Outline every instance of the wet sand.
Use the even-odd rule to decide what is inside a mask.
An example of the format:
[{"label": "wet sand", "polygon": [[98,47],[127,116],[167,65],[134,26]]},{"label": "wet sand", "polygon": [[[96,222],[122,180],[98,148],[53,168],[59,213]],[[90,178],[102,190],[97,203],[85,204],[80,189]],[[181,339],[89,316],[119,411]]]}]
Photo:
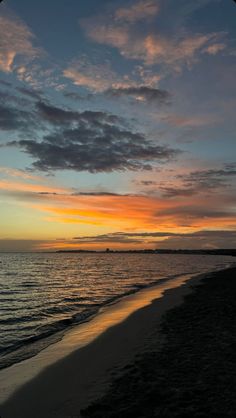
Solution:
[{"label": "wet sand", "polygon": [[[96,399],[102,399],[84,412],[84,416],[90,417],[113,417],[128,416],[145,417],[156,415],[139,415],[142,410],[136,401],[145,391],[143,387],[134,389],[133,384],[134,374],[132,368],[137,366],[139,360],[134,361],[136,354],[141,357],[145,370],[154,370],[154,376],[161,376],[159,365],[154,362],[153,353],[157,354],[167,346],[171,347],[170,342],[166,345],[166,336],[163,330],[162,316],[167,312],[172,312],[171,308],[180,305],[185,295],[189,294],[193,286],[200,282],[201,277],[190,279],[183,285],[183,280],[176,283],[177,288],[166,290],[164,296],[160,298],[163,289],[149,294],[143,292],[143,299],[146,294],[146,300],[143,307],[141,303],[142,291],[109,308],[96,317],[96,321],[93,326],[103,330],[97,337],[85,345],[58,360],[57,343],[50,348],[51,355],[55,354],[55,363],[47,366],[31,380],[30,379],[5,401],[0,408],[0,418],[37,418],[42,417],[73,418],[81,416],[79,410],[84,409]],[[221,279],[221,287],[224,278],[232,275],[236,271],[231,269],[214,275],[214,279],[220,275]],[[144,387],[148,388],[153,379],[148,375],[134,380],[143,382]],[[108,317],[112,318],[112,311],[118,319],[114,322],[110,321],[104,330],[101,326]],[[194,310],[195,318],[191,327],[198,318],[198,312],[202,310],[200,300]],[[117,390],[117,380],[114,380],[112,392],[108,390],[116,374],[123,376],[119,377]],[[30,361],[21,369],[23,373],[28,373],[30,368]],[[181,330],[181,321],[186,322],[186,317],[182,316],[178,329]],[[141,402],[148,407],[148,397],[146,401]],[[161,382],[157,380],[157,384],[163,384],[163,378]],[[114,394],[119,394],[118,398],[113,398]],[[224,306],[224,297],[221,301],[221,305]],[[41,359],[37,361],[41,367]],[[126,392],[122,394],[122,386]],[[136,413],[131,409],[135,406]],[[175,309],[181,309],[185,304]],[[112,404],[116,405],[115,412]],[[126,366],[133,362],[133,366]],[[159,414],[158,416],[172,416]],[[214,336],[214,327],[211,332]],[[155,413],[153,407],[151,413]],[[121,384],[123,378],[125,383]],[[124,313],[123,318],[120,312]],[[132,305],[132,309],[128,308]],[[124,369],[125,365],[128,369]]]}]

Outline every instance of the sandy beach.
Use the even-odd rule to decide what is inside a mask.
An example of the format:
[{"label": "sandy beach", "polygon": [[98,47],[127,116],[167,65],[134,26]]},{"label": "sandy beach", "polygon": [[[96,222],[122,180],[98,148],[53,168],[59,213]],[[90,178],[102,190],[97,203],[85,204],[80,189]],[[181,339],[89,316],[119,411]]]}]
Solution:
[{"label": "sandy beach", "polygon": [[[37,418],[42,417],[73,418],[82,416],[91,417],[123,417],[182,416],[185,410],[193,415],[197,398],[202,402],[211,397],[206,410],[195,416],[235,416],[235,406],[228,401],[232,397],[235,378],[231,370],[235,370],[235,357],[232,353],[231,345],[235,344],[233,337],[233,326],[235,332],[235,309],[230,301],[235,295],[236,284],[234,280],[236,269],[231,268],[217,273],[196,277],[185,281],[187,276],[175,281],[173,290],[163,283],[161,287],[139,292],[111,306],[94,319],[93,328],[98,330],[96,338],[76,350],[72,348],[70,354],[58,359],[57,344],[50,347],[51,356],[55,355],[55,362],[44,368],[31,379],[26,380],[0,407],[0,418]],[[214,396],[219,398],[219,390],[223,398],[218,400],[224,407],[227,401],[228,409],[224,415],[211,414],[210,408],[215,402]],[[22,363],[22,381],[25,374],[30,376],[31,359]],[[196,381],[195,371],[200,368],[210,373],[209,382],[204,382],[204,373],[198,373]],[[210,390],[209,385],[218,375],[219,366],[221,378],[217,381],[218,389]],[[88,335],[88,324],[83,325],[84,335]],[[110,321],[104,329],[104,324],[109,316]],[[226,363],[226,354],[229,359],[230,364]],[[214,353],[209,358],[209,349]],[[39,370],[42,365],[39,355]],[[213,377],[211,370],[216,370]],[[184,373],[178,371],[179,366]],[[206,363],[202,364],[202,357]]]}]

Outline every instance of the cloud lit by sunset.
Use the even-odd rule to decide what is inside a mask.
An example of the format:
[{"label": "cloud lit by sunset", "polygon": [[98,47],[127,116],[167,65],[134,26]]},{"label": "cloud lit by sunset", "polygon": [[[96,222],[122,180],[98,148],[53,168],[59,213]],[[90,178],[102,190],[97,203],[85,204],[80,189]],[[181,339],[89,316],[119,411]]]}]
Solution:
[{"label": "cloud lit by sunset", "polygon": [[97,2],[73,2],[68,10],[65,2],[60,2],[58,15],[53,4],[44,2],[33,4],[23,1],[10,0],[0,5],[0,177],[1,223],[0,251],[52,251],[60,249],[83,249],[200,248],[232,248],[236,246],[235,187],[236,170],[235,153],[235,50],[234,46],[235,28],[231,16],[234,2],[208,0],[194,1],[150,0],[109,2],[105,0]]}]

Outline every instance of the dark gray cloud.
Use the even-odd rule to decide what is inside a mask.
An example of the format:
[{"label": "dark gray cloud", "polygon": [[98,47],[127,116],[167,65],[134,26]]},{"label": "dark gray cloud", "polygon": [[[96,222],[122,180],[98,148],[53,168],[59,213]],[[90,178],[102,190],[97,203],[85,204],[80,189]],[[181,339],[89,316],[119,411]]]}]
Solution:
[{"label": "dark gray cloud", "polygon": [[122,125],[122,121],[116,116],[104,112],[94,111],[90,111],[78,112],[55,107],[41,101],[36,104],[36,108],[41,119],[52,125],[54,130],[50,133],[44,136],[41,141],[29,140],[10,141],[7,145],[20,147],[24,151],[34,158],[33,167],[39,170],[45,171],[69,169],[70,170],[96,172],[110,172],[116,170],[150,170],[154,164],[167,161],[175,157],[180,152],[167,146],[159,145],[145,138],[143,134],[126,129]]},{"label": "dark gray cloud", "polygon": [[76,92],[64,91],[66,92],[63,92],[64,97],[72,100],[77,101],[90,100],[95,95],[91,94],[82,95]]},{"label": "dark gray cloud", "polygon": [[14,132],[16,135],[21,136],[23,132],[26,134],[30,132],[39,126],[40,121],[35,113],[34,109],[30,106],[31,102],[27,99],[14,94],[10,91],[0,91],[0,129],[4,131]]},{"label": "dark gray cloud", "polygon": [[102,192],[104,191],[98,192],[94,192],[90,191],[92,192],[75,192],[70,195],[75,196],[135,196],[132,194],[124,194],[109,192]]},{"label": "dark gray cloud", "polygon": [[0,103],[6,107],[13,107],[17,109],[15,110],[22,110],[22,107],[26,112],[26,108],[30,103],[30,101],[24,97],[19,97],[18,95],[12,94],[12,92],[8,90],[0,90]]},{"label": "dark gray cloud", "polygon": [[85,243],[103,243],[101,242],[108,243],[139,243],[143,241],[145,239],[151,238],[164,237],[175,236],[176,234],[169,232],[154,232],[146,233],[148,232],[134,233],[117,232],[115,233],[111,233],[98,235],[94,236],[89,236],[75,237],[72,239]]},{"label": "dark gray cloud", "polygon": [[33,99],[37,100],[41,100],[42,96],[42,92],[40,91],[27,88],[23,87],[17,87],[16,90],[23,94],[24,95],[25,95]]},{"label": "dark gray cloud", "polygon": [[199,191],[198,188],[192,187],[188,187],[184,188],[167,186],[160,186],[159,188],[162,193],[162,197],[163,196],[167,198],[171,198],[180,197],[191,196],[195,194]]},{"label": "dark gray cloud", "polygon": [[44,121],[47,121],[54,125],[59,126],[66,124],[77,123],[88,123],[97,124],[105,122],[108,123],[119,123],[120,119],[116,116],[104,112],[98,111],[88,111],[79,112],[60,108],[46,103],[42,101],[38,101],[36,105],[37,111],[38,109],[39,114]]},{"label": "dark gray cloud", "polygon": [[101,133],[95,132],[84,128],[75,130],[61,132],[60,134],[50,135],[46,137],[40,142],[29,140],[12,141],[8,145],[17,146],[36,159],[32,166],[39,170],[45,171],[69,169],[77,171],[102,172],[110,172],[116,170],[151,170],[153,163],[166,161],[176,156],[177,151],[164,146],[156,145],[142,138],[142,143],[139,139],[139,135],[128,131],[122,132],[118,127],[113,127],[113,132],[112,136],[108,136],[105,132]]},{"label": "dark gray cloud", "polygon": [[229,248],[236,248],[236,231],[221,230],[215,231],[204,230],[189,234],[182,234],[170,237],[160,243],[160,242],[153,243],[155,247],[163,248],[182,249],[207,249],[222,248],[220,249]]},{"label": "dark gray cloud", "polygon": [[33,121],[31,116],[28,111],[21,110],[17,108],[11,107],[7,105],[3,105],[0,101],[0,128],[4,131],[26,130],[30,129],[29,128],[29,124],[30,126]]},{"label": "dark gray cloud", "polygon": [[123,194],[108,192],[92,192],[94,191],[88,192],[81,192],[77,191],[79,192],[67,193],[48,192],[38,192],[38,194],[43,195],[51,195],[70,196],[133,196],[135,195],[129,194]]},{"label": "dark gray cloud", "polygon": [[0,84],[6,87],[10,87],[13,85],[11,83],[4,80],[0,80]]},{"label": "dark gray cloud", "polygon": [[146,186],[152,186],[157,185],[157,182],[156,181],[146,180],[142,180],[138,182],[139,185]]},{"label": "dark gray cloud", "polygon": [[109,89],[104,93],[108,96],[113,97],[131,97],[137,100],[142,100],[149,103],[153,103],[162,105],[163,104],[170,104],[171,96],[171,95],[168,91],[150,87],[143,85],[144,86],[135,87],[131,87],[115,88]]},{"label": "dark gray cloud", "polygon": [[220,210],[211,203],[211,207],[197,206],[189,206],[185,204],[184,206],[180,206],[157,211],[155,215],[158,218],[162,217],[175,216],[176,218],[180,218],[190,220],[205,218],[205,219],[210,218],[218,219],[223,218],[231,218],[235,216],[235,212],[233,210]]},{"label": "dark gray cloud", "polygon": [[181,187],[176,187],[176,185],[162,185],[159,187],[164,197],[171,198],[185,196],[189,196],[194,195],[198,193],[208,193],[216,192],[221,190],[225,191],[225,188],[230,187],[231,179],[236,176],[236,162],[231,164],[225,164],[223,168],[215,169],[201,170],[197,170],[193,171],[188,174],[178,175],[176,178],[182,181]]},{"label": "dark gray cloud", "polygon": [[78,112],[74,111],[67,110],[56,107],[46,103],[44,101],[40,101],[36,103],[36,108],[38,111],[41,118],[45,121],[49,122],[53,124],[57,124],[61,125],[65,123],[69,123],[75,120],[78,116]]},{"label": "dark gray cloud", "polygon": [[220,185],[225,184],[226,179],[233,176],[236,176],[236,162],[231,164],[225,164],[222,168],[216,169],[200,170],[196,170],[191,172],[187,175],[179,175],[178,178],[183,179],[184,183],[192,185],[197,184],[202,187],[211,188],[217,187]]},{"label": "dark gray cloud", "polygon": [[[79,243],[87,244],[92,243],[119,243],[136,244],[140,243],[144,245],[146,241],[154,243],[154,247],[165,248],[218,248],[236,248],[236,231],[220,230],[203,230],[201,231],[186,233],[173,233],[168,231],[164,232],[149,232],[133,233],[119,232],[100,235],[90,236],[74,237],[75,245]],[[152,238],[164,238],[164,240],[158,241],[152,240]]]}]

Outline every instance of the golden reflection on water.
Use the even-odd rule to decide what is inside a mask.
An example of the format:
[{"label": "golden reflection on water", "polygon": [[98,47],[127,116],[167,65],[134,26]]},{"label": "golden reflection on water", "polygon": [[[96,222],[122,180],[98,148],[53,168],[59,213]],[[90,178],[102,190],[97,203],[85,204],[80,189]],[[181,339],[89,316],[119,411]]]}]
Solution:
[{"label": "golden reflection on water", "polygon": [[6,400],[14,391],[25,383],[33,378],[41,371],[50,365],[67,356],[77,349],[81,348],[90,343],[109,328],[122,322],[131,314],[137,310],[150,304],[153,300],[161,297],[166,290],[178,287],[187,281],[192,276],[188,275],[184,275],[175,279],[167,281],[147,289],[144,289],[132,295],[128,296],[117,302],[101,309],[98,315],[86,322],[75,327],[69,331],[63,336],[62,340],[50,346],[38,354],[34,357],[21,362],[0,371],[0,402]]}]

